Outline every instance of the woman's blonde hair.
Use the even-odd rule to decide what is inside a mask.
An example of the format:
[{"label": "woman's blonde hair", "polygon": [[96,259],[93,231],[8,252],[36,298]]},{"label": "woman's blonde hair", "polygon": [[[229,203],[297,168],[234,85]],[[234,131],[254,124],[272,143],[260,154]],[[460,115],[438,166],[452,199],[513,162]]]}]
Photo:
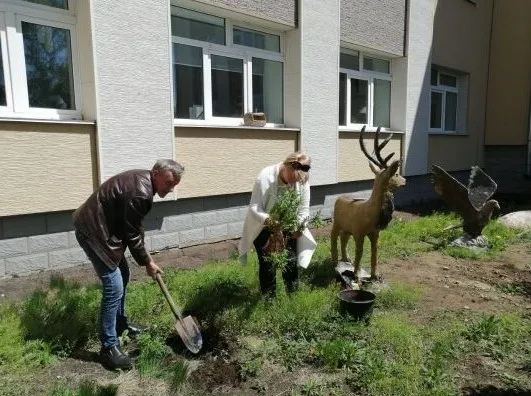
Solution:
[{"label": "woman's blonde hair", "polygon": [[311,157],[306,154],[307,153],[301,152],[291,152],[286,158],[283,162],[283,164],[292,167],[295,171],[297,175],[297,178],[300,183],[304,183],[308,181],[309,177],[309,172],[298,169],[295,169],[294,166],[297,163],[304,166],[311,166]]}]

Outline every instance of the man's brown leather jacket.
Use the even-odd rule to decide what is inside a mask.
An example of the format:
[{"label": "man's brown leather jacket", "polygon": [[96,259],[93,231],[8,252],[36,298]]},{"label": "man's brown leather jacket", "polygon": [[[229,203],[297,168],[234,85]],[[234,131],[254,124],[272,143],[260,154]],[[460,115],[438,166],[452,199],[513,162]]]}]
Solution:
[{"label": "man's brown leather jacket", "polygon": [[103,183],[73,214],[74,227],[86,238],[87,244],[110,269],[114,270],[119,264],[127,247],[139,265],[147,265],[151,258],[144,245],[144,233],[142,225],[142,221],[152,207],[154,192],[150,170],[130,170],[114,176]]}]

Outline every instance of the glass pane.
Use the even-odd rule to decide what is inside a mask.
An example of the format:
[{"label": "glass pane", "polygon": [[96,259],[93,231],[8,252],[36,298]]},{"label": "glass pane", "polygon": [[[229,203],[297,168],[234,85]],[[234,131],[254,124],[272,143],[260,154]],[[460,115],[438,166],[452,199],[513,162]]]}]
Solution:
[{"label": "glass pane", "polygon": [[280,52],[280,37],[276,35],[269,34],[256,31],[239,27],[234,27],[233,34],[233,40],[234,44],[236,44],[276,52]]},{"label": "glass pane", "polygon": [[243,60],[215,55],[211,55],[212,83],[212,102],[213,116],[222,117],[243,117],[243,103],[244,99],[243,92]]},{"label": "glass pane", "polygon": [[222,18],[185,9],[178,7],[172,7],[172,11],[176,14],[171,16],[171,25],[172,35],[192,39],[225,45],[225,20]]},{"label": "glass pane", "polygon": [[0,106],[6,106],[7,104],[6,96],[5,81],[3,65],[3,60],[1,42],[0,45]]},{"label": "glass pane", "polygon": [[347,77],[345,73],[340,73],[339,76],[339,125],[346,126],[347,122],[347,116],[346,112],[347,104]]},{"label": "glass pane", "polygon": [[374,79],[374,95],[373,118],[373,125],[376,126],[386,127],[390,127],[390,111],[391,89],[391,82],[386,80]]},{"label": "glass pane", "polygon": [[441,73],[440,76],[440,82],[439,80],[440,85],[443,85],[453,87],[457,87],[457,78],[454,76],[446,74]]},{"label": "glass pane", "polygon": [[438,92],[431,92],[431,100],[430,123],[430,128],[439,129],[441,128],[442,106],[442,93]]},{"label": "glass pane", "polygon": [[357,52],[354,56],[353,54],[340,53],[340,67],[343,68],[353,70],[359,70],[359,55]]},{"label": "glass pane", "polygon": [[25,1],[38,4],[45,5],[58,8],[64,9],[68,9],[68,0],[25,0]]},{"label": "glass pane", "polygon": [[445,131],[456,131],[457,119],[457,93],[450,92],[446,92],[445,103]]},{"label": "glass pane", "polygon": [[368,95],[368,81],[365,80],[351,79],[351,123],[363,124],[367,123]]},{"label": "glass pane", "polygon": [[390,70],[389,62],[390,61],[381,59],[368,57],[364,57],[363,60],[363,66],[364,70],[368,70],[378,72],[389,74]]},{"label": "glass pane", "polygon": [[436,69],[431,69],[431,85],[436,86],[438,85],[438,79],[437,81],[438,75],[438,73]]},{"label": "glass pane", "polygon": [[75,103],[73,77],[70,30],[35,24],[22,21],[22,29],[29,101],[30,107],[61,109],[75,109]]},{"label": "glass pane", "polygon": [[254,112],[264,112],[266,116],[267,122],[275,123],[279,124],[283,123],[283,66],[282,62],[266,60],[257,58],[252,58],[253,109]]},{"label": "glass pane", "polygon": [[203,77],[203,73],[202,48],[173,43],[173,50],[174,96],[174,117],[184,119],[204,119]]}]

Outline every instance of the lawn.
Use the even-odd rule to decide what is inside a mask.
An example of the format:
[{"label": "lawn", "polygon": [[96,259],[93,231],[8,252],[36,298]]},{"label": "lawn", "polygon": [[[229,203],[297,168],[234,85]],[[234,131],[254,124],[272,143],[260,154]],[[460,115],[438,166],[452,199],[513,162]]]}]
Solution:
[{"label": "lawn", "polygon": [[[398,215],[380,237],[380,268],[385,280],[370,287],[378,296],[370,320],[358,322],[339,314],[336,293],[340,290],[330,259],[329,239],[321,237],[312,265],[302,272],[300,290],[291,296],[285,295],[280,275],[276,300],[264,300],[259,293],[255,258],[244,267],[236,259],[212,262],[193,270],[165,267],[164,279],[175,301],[200,321],[204,342],[204,349],[196,357],[186,351],[173,327],[174,319],[156,283],[146,278],[133,282],[128,289],[128,312],[133,321],[151,325],[151,330],[134,341],[123,336],[122,344],[136,359],[135,369],[127,372],[109,372],[97,363],[98,344],[96,323],[99,301],[99,285],[82,285],[53,276],[47,289],[30,293],[25,299],[0,306],[0,394],[5,395],[197,395],[214,394],[247,395],[442,395],[531,394],[531,268],[527,262],[531,245],[531,234],[510,229],[494,221],[485,230],[493,249],[475,252],[447,246],[460,230],[441,231],[457,221],[453,216],[438,213],[405,221]],[[366,245],[363,263],[366,267],[370,249]]]}]

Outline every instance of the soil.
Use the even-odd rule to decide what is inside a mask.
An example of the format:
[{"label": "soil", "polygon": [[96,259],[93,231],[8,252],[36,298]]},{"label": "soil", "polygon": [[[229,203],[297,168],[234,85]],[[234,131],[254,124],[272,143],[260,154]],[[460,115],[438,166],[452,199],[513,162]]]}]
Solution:
[{"label": "soil", "polygon": [[[449,309],[467,312],[502,313],[508,310],[519,311],[531,317],[531,244],[512,245],[494,261],[473,261],[458,259],[432,252],[405,259],[393,259],[381,263],[378,268],[386,281],[417,285],[425,289],[419,308],[411,315],[413,320],[424,322],[439,312]],[[200,364],[189,379],[190,386],[215,394],[249,395],[270,394],[281,394],[301,380],[301,373],[287,373],[273,366],[260,381],[254,380],[243,381],[238,364],[227,356],[211,351],[201,356]],[[89,353],[84,357],[65,359],[45,371],[40,378],[41,384],[52,383],[62,376],[71,384],[79,382],[81,378],[96,378],[100,381],[110,381],[116,383],[134,383],[140,393],[131,390],[130,395],[163,394],[164,384],[155,380],[148,382],[140,380],[134,371],[120,375],[107,371],[94,361],[94,354]],[[459,371],[464,383],[462,395],[531,395],[531,391],[522,391],[515,389],[507,389],[499,377],[495,363],[482,356],[470,356]],[[209,260],[222,260],[236,255],[236,241],[232,240],[218,243],[162,252],[155,256],[155,261],[163,268],[197,268]],[[36,289],[47,288],[51,272],[46,272],[25,277],[0,279],[0,303],[20,300]],[[85,284],[98,282],[90,265],[61,271],[63,277]],[[417,217],[420,213],[412,211],[395,211],[394,216],[407,220]],[[131,265],[133,281],[146,276],[143,268]],[[329,235],[330,225],[313,233],[317,236]],[[518,294],[502,292],[517,287]],[[308,372],[307,377],[311,378],[314,373]],[[120,394],[124,394],[122,385]]]}]

